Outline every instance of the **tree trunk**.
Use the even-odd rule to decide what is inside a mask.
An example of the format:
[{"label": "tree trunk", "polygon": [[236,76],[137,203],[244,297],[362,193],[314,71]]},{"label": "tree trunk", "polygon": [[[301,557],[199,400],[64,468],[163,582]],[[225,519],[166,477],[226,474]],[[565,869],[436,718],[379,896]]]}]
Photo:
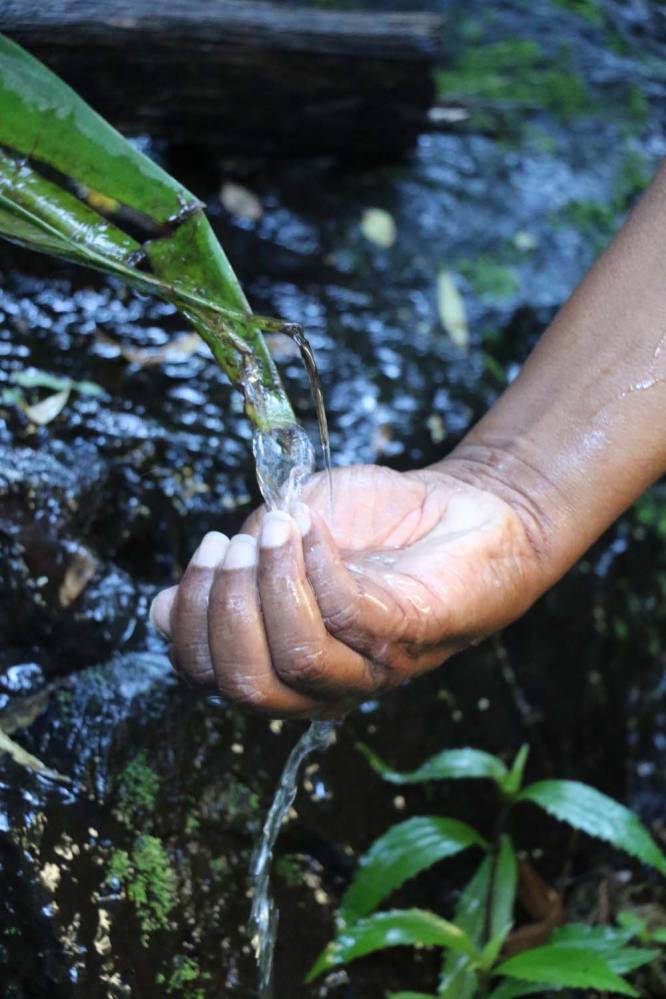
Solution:
[{"label": "tree trunk", "polygon": [[340,13],[254,2],[218,0],[79,0],[0,0],[0,29],[52,68],[94,107],[126,134],[146,133],[175,143],[198,144],[217,154],[282,156],[391,157],[409,148],[424,125],[433,97],[432,69],[440,45],[441,19],[429,14]]}]

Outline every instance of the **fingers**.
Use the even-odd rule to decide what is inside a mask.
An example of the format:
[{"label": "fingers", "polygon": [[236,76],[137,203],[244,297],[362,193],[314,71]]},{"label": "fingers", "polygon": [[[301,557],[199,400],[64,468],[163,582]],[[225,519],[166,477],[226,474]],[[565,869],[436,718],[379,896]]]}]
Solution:
[{"label": "fingers", "polygon": [[[195,552],[175,593],[169,616],[169,628],[165,629],[172,639],[172,656],[176,671],[182,672],[194,685],[208,687],[215,686],[215,677],[207,639],[207,622],[209,595],[216,568],[223,560],[230,541],[224,534],[214,531],[206,534]],[[155,615],[161,614],[164,608],[158,604],[154,611]],[[162,597],[165,605],[169,597]]]},{"label": "fingers", "polygon": [[224,562],[216,574],[211,591],[208,612],[207,635],[218,688],[223,695],[248,707],[278,716],[309,716],[317,713],[319,706],[313,699],[286,686],[273,669],[257,583],[257,542],[250,535],[240,534],[234,537],[229,545]]},{"label": "fingers", "polygon": [[[322,699],[339,699],[352,694],[359,698],[375,691],[383,680],[383,671],[362,655],[340,642],[327,631],[314,593],[306,575],[301,536],[297,523],[287,513],[271,512],[264,517],[259,541],[258,588],[270,657],[275,673],[289,687]],[[298,510],[305,529],[304,513]]]},{"label": "fingers", "polygon": [[399,645],[407,638],[410,621],[408,609],[400,604],[398,582],[391,579],[389,554],[382,556],[384,562],[378,562],[377,579],[373,579],[364,568],[363,573],[351,571],[343,560],[326,524],[318,514],[299,504],[296,514],[301,521],[304,533],[303,548],[306,571],[327,629],[339,641],[386,665],[398,666],[403,657],[399,656]]}]

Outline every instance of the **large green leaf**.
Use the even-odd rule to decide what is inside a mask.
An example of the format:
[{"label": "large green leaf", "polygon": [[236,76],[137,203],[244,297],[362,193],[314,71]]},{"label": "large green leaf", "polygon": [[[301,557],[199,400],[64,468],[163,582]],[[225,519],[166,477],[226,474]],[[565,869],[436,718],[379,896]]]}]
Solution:
[{"label": "large green leaf", "polygon": [[556,818],[592,836],[605,841],[635,857],[666,875],[666,858],[638,818],[624,806],[593,788],[579,782],[562,780],[544,780],[528,786],[517,796],[516,801],[531,801]]},{"label": "large green leaf", "polygon": [[383,911],[356,922],[342,932],[331,942],[320,956],[309,973],[306,980],[310,982],[329,969],[352,961],[373,952],[391,947],[408,945],[447,947],[472,957],[478,956],[476,949],[462,929],[430,912],[417,909]]},{"label": "large green leaf", "polygon": [[[454,913],[453,922],[462,929],[476,947],[480,948],[484,937],[489,893],[491,888],[492,868],[492,857],[486,856],[460,896]],[[440,999],[472,999],[476,995],[478,980],[470,959],[465,955],[448,950],[445,954],[440,980],[439,989]]]},{"label": "large green leaf", "polygon": [[549,939],[549,944],[561,946],[574,947],[598,954],[604,958],[612,970],[619,974],[626,974],[659,957],[661,952],[657,949],[653,949],[625,946],[633,934],[632,930],[606,926],[592,926],[584,924],[569,924],[555,930]]},{"label": "large green leaf", "polygon": [[278,321],[253,316],[237,279],[204,214],[199,199],[131,145],[53,73],[13,42],[0,34],[0,234],[23,245],[113,274],[144,292],[156,294],[178,306],[211,348],[214,356],[233,381],[244,386],[248,412],[258,426],[265,428],[292,425],[294,417],[260,330],[282,325]]},{"label": "large green leaf", "polygon": [[572,946],[548,944],[544,946],[528,950],[505,961],[495,970],[498,974],[505,975],[535,983],[544,983],[549,986],[569,988],[590,988],[621,995],[634,996],[639,995],[633,987],[613,971],[603,956],[597,953]]},{"label": "large green leaf", "polygon": [[520,999],[520,997],[531,995],[540,995],[549,990],[548,984],[542,982],[534,983],[528,983],[518,980],[506,979],[495,988],[490,995],[489,999]]},{"label": "large green leaf", "polygon": [[393,769],[365,744],[359,742],[358,747],[375,771],[381,775],[383,779],[395,784],[411,784],[444,779],[489,778],[500,784],[506,777],[508,772],[504,763],[497,757],[483,751],[469,748],[445,750],[432,757],[415,770],[407,772],[400,772]]},{"label": "large green leaf", "polygon": [[360,859],[354,878],[342,900],[339,914],[346,926],[371,912],[393,891],[406,881],[445,857],[450,857],[471,846],[488,847],[482,837],[471,827],[457,820],[433,817],[414,817],[394,826],[374,842],[370,848]]}]

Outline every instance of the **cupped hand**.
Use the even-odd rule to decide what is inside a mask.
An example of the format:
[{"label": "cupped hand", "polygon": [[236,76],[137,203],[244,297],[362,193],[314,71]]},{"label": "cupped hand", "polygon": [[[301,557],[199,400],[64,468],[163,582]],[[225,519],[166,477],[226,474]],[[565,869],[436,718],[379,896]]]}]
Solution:
[{"label": "cupped hand", "polygon": [[517,618],[539,594],[539,559],[518,509],[486,487],[463,481],[446,461],[436,468],[403,473],[376,466],[354,466],[333,471],[332,518],[329,523],[329,497],[325,477],[315,475],[290,513],[257,511],[231,541],[216,531],[206,535],[193,556],[179,585],[159,593],[150,613],[156,626],[171,639],[174,668],[187,679],[234,701],[276,717],[332,717],[443,662],[451,654],[479,640]]}]

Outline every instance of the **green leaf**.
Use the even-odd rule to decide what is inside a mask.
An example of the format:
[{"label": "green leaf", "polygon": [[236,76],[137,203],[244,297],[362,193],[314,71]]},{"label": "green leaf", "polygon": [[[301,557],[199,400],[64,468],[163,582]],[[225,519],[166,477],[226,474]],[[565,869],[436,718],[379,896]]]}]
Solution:
[{"label": "green leaf", "polygon": [[524,776],[524,771],[529,753],[529,745],[524,744],[517,754],[510,770],[502,785],[502,789],[505,795],[512,798],[521,788]]},{"label": "green leaf", "polygon": [[650,932],[650,939],[656,942],[666,944],[666,927],[662,927]]},{"label": "green leaf", "polygon": [[513,923],[518,876],[518,865],[516,855],[510,837],[506,835],[502,835],[498,852],[494,862],[492,881],[492,898],[490,918],[490,933],[491,939],[500,936],[503,940],[510,930]]},{"label": "green leaf", "polygon": [[308,974],[306,981],[310,982],[329,969],[352,961],[373,952],[391,947],[408,945],[448,947],[472,957],[477,957],[476,948],[460,928],[430,912],[417,909],[407,909],[377,913],[348,927],[329,944]]},{"label": "green leaf", "polygon": [[555,930],[549,939],[549,944],[580,948],[585,951],[596,953],[603,957],[613,971],[619,974],[628,973],[660,956],[660,950],[631,947],[625,946],[634,934],[632,929],[622,929],[606,926],[592,926],[585,924],[569,924]]},{"label": "green leaf", "polygon": [[[476,947],[480,947],[484,936],[487,903],[491,885],[492,867],[492,857],[486,856],[475,873],[462,892],[455,909],[453,922],[462,929]],[[440,999],[472,999],[476,996],[477,986],[477,975],[468,957],[450,950],[445,953],[439,987]]]},{"label": "green leaf", "polygon": [[632,910],[623,910],[618,913],[616,919],[619,926],[624,930],[630,931],[630,937],[642,936],[646,929],[646,921]]},{"label": "green leaf", "polygon": [[[156,294],[180,308],[207,344],[232,381],[245,387],[247,411],[257,426],[265,429],[293,424],[295,419],[260,331],[282,326],[278,321],[253,317],[239,283],[204,214],[202,205],[189,191],[132,146],[56,76],[16,44],[0,34],[0,235],[26,246],[113,274],[142,291]],[[261,393],[249,387],[248,368]]]},{"label": "green leaf", "polygon": [[432,757],[414,771],[406,772],[395,771],[364,743],[357,743],[358,747],[375,771],[387,781],[396,784],[418,783],[443,779],[490,778],[500,785],[508,773],[505,764],[497,757],[483,751],[469,748],[445,750]]},{"label": "green leaf", "polygon": [[545,983],[549,986],[572,988],[590,988],[628,996],[639,996],[636,990],[612,970],[603,956],[574,946],[556,945],[548,945],[528,950],[505,961],[496,970],[497,974],[509,976],[531,982]]},{"label": "green leaf", "polygon": [[537,983],[527,983],[523,981],[507,979],[495,988],[490,995],[489,999],[519,999],[519,997],[530,995],[543,995],[544,992],[549,990],[549,985],[543,982]]},{"label": "green leaf", "polygon": [[39,426],[44,426],[49,424],[60,414],[67,404],[70,394],[70,389],[69,387],[50,395],[32,405],[28,405],[24,407],[25,412],[29,420],[33,423]]},{"label": "green leaf", "polygon": [[414,817],[394,826],[372,844],[369,850],[360,859],[353,881],[343,897],[340,909],[340,915],[344,924],[349,924],[373,911],[388,895],[406,881],[445,857],[452,856],[471,846],[488,847],[485,841],[472,827],[456,820],[433,817]]},{"label": "green leaf", "polygon": [[592,836],[607,842],[635,857],[666,875],[666,858],[638,818],[624,806],[593,788],[578,782],[562,780],[545,780],[529,786],[518,795],[516,801],[531,801],[556,818]]}]

